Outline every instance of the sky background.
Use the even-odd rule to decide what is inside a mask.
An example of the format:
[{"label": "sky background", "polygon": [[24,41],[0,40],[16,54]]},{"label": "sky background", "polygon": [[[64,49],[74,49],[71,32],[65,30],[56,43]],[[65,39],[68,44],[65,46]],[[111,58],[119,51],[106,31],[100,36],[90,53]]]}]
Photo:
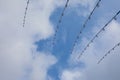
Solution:
[{"label": "sky background", "polygon": [[52,48],[51,46],[57,23],[64,7],[66,0],[30,0],[26,18],[26,23],[24,29],[22,26],[25,9],[28,0],[0,0],[0,80],[120,80],[120,47],[115,47],[117,48],[108,55],[100,64],[96,64],[104,54],[120,42],[120,15],[117,16],[117,20],[113,20],[100,34],[84,53],[82,57],[79,60],[78,57],[81,52],[88,43],[103,26],[120,10],[120,0],[101,0],[99,8],[96,8],[91,18],[88,22],[73,51],[71,54],[71,50],[74,43],[75,39],[79,32],[83,24],[96,4],[98,0],[70,0],[67,8],[65,11],[64,16],[58,30],[54,46]]}]

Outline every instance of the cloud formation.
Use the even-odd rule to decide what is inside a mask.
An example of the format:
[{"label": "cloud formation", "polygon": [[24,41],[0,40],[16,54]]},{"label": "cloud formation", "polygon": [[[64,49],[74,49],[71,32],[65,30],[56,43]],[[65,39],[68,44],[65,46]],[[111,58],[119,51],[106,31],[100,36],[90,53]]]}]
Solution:
[{"label": "cloud formation", "polygon": [[[0,4],[3,4],[0,6],[0,10],[2,11],[0,14],[1,19],[0,20],[0,33],[1,31],[0,38],[0,79],[3,80],[17,80],[30,78],[28,79],[33,80],[46,80],[47,74],[47,70],[51,65],[55,64],[57,60],[56,59],[51,53],[38,52],[37,49],[37,45],[36,47],[35,42],[39,40],[46,39],[53,35],[54,31],[52,24],[50,22],[49,18],[51,14],[55,7],[54,6],[54,0],[50,0],[46,2],[47,1],[42,0],[30,1],[28,12],[26,20],[26,23],[24,28],[22,27],[22,23],[24,12],[25,7],[26,5],[26,1],[22,0],[0,0]],[[29,75],[27,71],[31,72],[29,73]]]},{"label": "cloud formation", "polygon": [[80,71],[76,70],[65,70],[62,74],[61,76],[61,80],[79,80],[81,77],[82,76]]},{"label": "cloud formation", "polygon": [[[56,63],[57,59],[50,53],[39,52],[37,51],[37,47],[35,44],[35,42],[40,40],[44,40],[50,37],[54,34],[54,30],[53,26],[50,21],[50,19],[49,19],[52,13],[57,7],[61,7],[64,5],[65,1],[47,0],[49,1],[43,0],[30,0],[29,7],[27,13],[26,23],[24,29],[22,26],[22,22],[27,1],[21,0],[0,0],[0,11],[1,9],[0,18],[1,16],[0,23],[0,33],[1,31],[0,38],[0,79],[3,80],[18,80],[22,78],[27,78],[31,80],[46,80],[47,78],[47,69],[52,65]],[[25,71],[28,70],[29,74]]]},{"label": "cloud formation", "polygon": [[[118,74],[120,74],[119,67],[120,67],[119,62],[120,59],[119,58],[120,47],[118,47],[112,52],[111,53],[111,54],[106,57],[105,58],[100,64],[97,64],[98,60],[113,47],[120,42],[120,35],[119,37],[120,32],[119,29],[120,31],[120,26],[119,22],[113,20],[108,26],[105,30],[105,32],[102,32],[99,36],[90,46],[84,54],[80,59],[77,58],[79,54],[81,51],[81,49],[77,48],[76,49],[74,53],[72,54],[70,59],[69,62],[72,65],[80,65],[80,62],[84,63],[85,67],[83,70],[82,67],[78,67],[78,69],[76,70],[80,71],[82,76],[78,79],[85,80],[89,80],[87,79],[96,80],[112,80],[114,79],[119,80],[120,78]],[[89,40],[88,39],[84,37],[81,45],[84,44],[88,43]],[[96,31],[96,26],[94,30],[93,28],[93,32],[95,35]],[[73,75],[77,72],[73,72],[72,75]],[[78,80],[76,79],[71,79],[74,80]],[[63,73],[64,75],[64,70]],[[97,30],[99,30],[98,28]],[[68,77],[67,75],[66,77]]]},{"label": "cloud formation", "polygon": [[[19,79],[26,80],[46,80],[48,79],[53,80],[47,73],[48,69],[57,62],[57,60],[55,56],[50,53],[41,52],[37,51],[37,47],[39,47],[34,43],[40,40],[44,40],[50,38],[54,33],[54,29],[53,25],[50,21],[50,17],[54,10],[58,8],[59,7],[63,7],[63,6],[65,2],[64,0],[30,0],[30,2],[25,26],[23,29],[22,24],[22,23],[24,12],[26,5],[26,1],[22,0],[0,0],[0,18],[1,16],[0,23],[0,33],[1,31],[0,38],[0,80],[21,80]],[[70,69],[66,69],[62,70],[61,77],[60,75],[61,80],[79,80],[77,79],[86,80],[90,79],[93,80],[107,80],[105,79],[112,80],[116,80],[120,79],[119,74],[120,74],[119,70],[118,70],[120,66],[118,60],[119,62],[119,54],[118,56],[114,55],[110,56],[99,65],[96,64],[98,59],[108,50],[117,42],[120,41],[120,36],[119,38],[120,30],[119,32],[120,26],[119,22],[113,21],[109,26],[107,30],[105,31],[103,36],[98,39],[97,42],[93,43],[80,61],[79,60],[77,66],[81,62],[85,63],[85,67],[82,71],[81,69],[82,68],[78,66],[77,68]],[[93,8],[94,2],[96,0],[71,0],[69,5],[71,10],[75,10],[79,15],[79,9],[81,9],[81,11],[80,15],[84,16],[88,15],[88,11],[89,11]],[[73,61],[74,57],[78,56],[75,52],[73,55],[72,53],[69,63],[73,65],[77,65],[72,62],[70,61]],[[84,36],[82,43],[83,44],[87,42],[89,40],[85,37]],[[119,49],[112,53],[118,54],[120,51]],[[79,53],[79,49],[76,49],[76,53],[78,51]],[[95,32],[97,31],[93,31],[93,33]],[[64,36],[63,39],[65,40]]]}]

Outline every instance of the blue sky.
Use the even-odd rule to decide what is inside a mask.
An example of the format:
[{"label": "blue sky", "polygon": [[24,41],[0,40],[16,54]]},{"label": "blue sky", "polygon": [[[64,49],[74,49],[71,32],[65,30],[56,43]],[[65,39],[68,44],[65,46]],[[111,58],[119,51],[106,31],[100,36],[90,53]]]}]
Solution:
[{"label": "blue sky", "polygon": [[0,20],[0,45],[0,80],[120,80],[120,75],[119,77],[120,71],[119,69],[120,65],[120,61],[119,63],[120,57],[119,53],[120,51],[120,47],[118,47],[108,56],[99,64],[97,64],[98,60],[109,50],[115,45],[120,42],[120,15],[117,16],[117,20],[113,20],[105,29],[106,30],[100,33],[100,34],[84,53],[80,59],[77,58],[81,52],[88,43],[101,28],[120,10],[119,0],[101,0],[99,8],[96,8],[91,18],[88,22],[73,51],[73,53],[70,53],[74,43],[76,37],[85,21],[94,7],[98,0],[70,0],[69,4],[65,12],[61,24],[58,26],[60,27],[57,34],[54,47],[51,47],[51,43],[53,39],[55,32],[56,26],[62,11],[66,1],[64,0],[31,0],[28,9],[26,19],[26,23],[24,29],[22,26],[22,22],[26,5],[26,0],[0,0],[0,11],[1,9],[0,15],[1,19]]},{"label": "blue sky", "polygon": [[[59,75],[59,68],[66,69],[77,67],[79,66],[81,69],[86,67],[86,64],[83,62],[81,62],[77,65],[72,65],[72,66],[68,64],[68,60],[71,54],[70,51],[71,49],[76,36],[79,32],[82,25],[86,19],[88,15],[86,16],[78,15],[75,10],[71,10],[71,9],[69,6],[68,8],[65,12],[65,14],[63,18],[61,25],[60,23],[60,28],[57,34],[56,44],[55,45],[53,49],[53,55],[57,57],[58,61],[55,65],[54,65],[48,70],[48,74],[54,78],[54,80],[60,80],[59,77],[60,73]],[[79,41],[81,44],[81,40],[83,37],[87,37],[88,40],[92,40],[91,39],[95,34],[92,35],[92,31],[94,27],[95,25],[95,27],[99,25],[104,25],[108,20],[112,18],[112,17],[119,9],[119,4],[117,5],[118,2],[113,1],[114,4],[112,4],[112,1],[107,4],[105,4],[109,2],[105,1],[107,2],[103,1],[101,1],[100,3],[100,7],[96,9],[90,21],[88,22],[87,27],[83,33],[83,34]],[[50,18],[50,19],[54,26],[58,25],[56,24],[59,18],[61,12],[63,8],[62,6],[61,8],[57,8],[53,13]],[[42,46],[46,46],[46,43],[50,41],[51,40],[47,40],[43,41],[39,41],[38,45],[41,47],[37,50],[41,49],[39,50],[44,49],[42,50],[46,51],[45,47],[42,48]],[[99,24],[98,20],[102,19],[103,18],[106,20],[102,23],[104,24]],[[84,8],[84,7],[79,6],[77,9],[80,11],[81,8],[85,9]],[[94,2],[95,4],[97,3],[95,2]],[[79,49],[82,50],[82,48]],[[88,14],[90,13],[89,11]],[[105,15],[110,15],[108,16]]]}]

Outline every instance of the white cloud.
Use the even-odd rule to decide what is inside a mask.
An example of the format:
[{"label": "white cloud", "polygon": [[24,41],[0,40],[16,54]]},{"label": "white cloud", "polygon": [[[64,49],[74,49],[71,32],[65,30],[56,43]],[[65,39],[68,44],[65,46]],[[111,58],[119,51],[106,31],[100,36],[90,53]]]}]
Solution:
[{"label": "white cloud", "polygon": [[[36,51],[37,47],[34,43],[39,40],[49,38],[54,32],[54,30],[52,25],[50,22],[49,18],[51,14],[55,7],[54,6],[54,0],[50,0],[46,2],[43,0],[36,0],[36,2],[30,0],[30,4],[27,16],[25,28],[22,27],[22,22],[25,8],[26,4],[26,1],[22,0],[0,0],[0,4],[3,4],[0,6],[0,10],[2,11],[0,14],[1,19],[0,20],[0,80],[19,80],[25,76],[26,74],[27,76],[26,71],[25,69],[31,67],[32,70],[30,78],[32,80],[46,80],[47,73],[47,69],[56,62],[56,58],[52,55],[48,55],[45,53],[38,52]],[[40,7],[38,3],[41,3],[42,1],[43,6],[43,10],[40,11],[39,8]]]},{"label": "white cloud", "polygon": [[65,70],[62,72],[61,79],[62,80],[79,80],[81,77],[82,76],[80,71],[76,70]]},{"label": "white cloud", "polygon": [[40,54],[39,56],[39,53],[33,61],[33,65],[32,63],[33,69],[31,70],[33,70],[31,74],[31,79],[29,80],[47,80],[47,71],[49,67],[55,63],[56,63],[56,58],[51,55],[47,54],[46,55],[44,54]]},{"label": "white cloud", "polygon": [[[47,71],[50,66],[56,63],[57,60],[56,59],[53,55],[49,55],[45,53],[38,52],[36,51],[37,47],[34,43],[39,40],[46,39],[52,36],[54,32],[53,26],[50,22],[49,18],[53,11],[59,6],[63,6],[63,1],[59,2],[55,0],[30,0],[30,3],[26,20],[26,23],[24,28],[22,27],[22,23],[24,12],[26,5],[26,1],[24,0],[0,0],[0,18],[1,16],[0,23],[0,80],[19,80],[24,77],[23,76],[27,75],[25,70],[26,68],[30,67],[32,70],[32,72],[28,74],[29,75],[29,79],[34,80],[46,80],[47,76]],[[91,0],[90,2],[86,1],[81,1],[77,2],[77,0],[71,5],[73,7],[75,4],[84,6],[88,7],[88,5],[91,5]],[[74,75],[70,78],[73,78],[71,79],[78,78],[76,75],[80,76],[79,72],[76,71]],[[73,74],[69,71],[65,73],[65,76],[71,74],[69,75]]]},{"label": "white cloud", "polygon": [[[93,8],[95,5],[96,0],[69,0],[68,7],[67,9],[69,9],[68,12],[73,12],[77,13],[77,15],[81,16],[85,16],[85,18],[88,14],[89,16],[89,14],[93,9]],[[62,8],[65,4],[67,0],[57,0],[56,2],[55,0],[56,6],[61,7],[62,5]]]},{"label": "white cloud", "polygon": [[[91,79],[91,80],[119,80],[120,78],[118,74],[120,74],[120,70],[119,70],[120,65],[119,65],[119,60],[120,60],[119,52],[120,52],[120,48],[119,47],[115,49],[115,51],[112,52],[110,55],[107,56],[99,65],[97,63],[99,59],[109,50],[119,42],[120,42],[120,24],[117,21],[112,21],[108,26],[106,29],[105,32],[102,32],[102,34],[95,40],[94,43],[91,44],[91,45],[80,59],[80,60],[78,60],[77,61],[73,59],[76,59],[76,57],[78,57],[78,53],[80,53],[81,52],[81,49],[76,48],[77,51],[78,53],[74,53],[71,56],[69,63],[73,65],[77,65],[73,63],[80,61],[80,62],[83,62],[85,66],[85,68],[81,69],[81,67],[79,67],[79,71],[83,71],[81,73],[82,74],[81,80],[88,80],[88,79]],[[86,43],[84,43],[84,41],[81,42],[84,44],[88,43],[89,40],[87,40],[85,41]],[[74,60],[75,62],[70,62]],[[93,32],[96,32],[96,31],[93,31]]]}]

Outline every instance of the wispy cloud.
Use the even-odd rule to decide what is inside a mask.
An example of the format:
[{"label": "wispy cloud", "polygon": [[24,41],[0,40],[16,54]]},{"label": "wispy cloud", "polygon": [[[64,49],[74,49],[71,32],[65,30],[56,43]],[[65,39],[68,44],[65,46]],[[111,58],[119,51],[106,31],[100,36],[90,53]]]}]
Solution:
[{"label": "wispy cloud", "polygon": [[[65,2],[65,0],[30,0],[28,11],[26,18],[26,23],[24,28],[22,27],[22,23],[24,15],[26,4],[27,1],[23,0],[0,0],[0,32],[0,80],[49,80],[54,80],[54,77],[48,75],[48,69],[53,65],[57,63],[58,59],[50,52],[46,53],[47,52],[41,52],[37,50],[38,46],[35,44],[37,41],[44,40],[51,38],[55,32],[54,27],[50,20],[50,17],[53,12],[59,7],[63,7]],[[120,79],[119,74],[120,74],[119,67],[120,67],[119,62],[119,57],[118,52],[119,54],[120,50],[118,47],[113,53],[117,54],[115,55],[111,54],[110,56],[106,57],[106,59],[99,65],[98,66],[97,62],[104,54],[107,51],[118,42],[120,41],[120,36],[119,38],[120,30],[120,26],[119,22],[115,21],[112,21],[112,22],[108,27],[103,34],[100,35],[97,40],[93,43],[92,44],[79,61],[77,58],[78,54],[81,50],[82,49],[80,45],[84,46],[89,40],[85,37],[82,37],[80,44],[76,47],[75,51],[70,57],[68,61],[67,68],[63,69],[62,66],[58,65],[60,69],[58,75],[59,73],[58,77],[62,80],[89,80],[87,79],[96,80],[116,80]],[[68,11],[73,12],[71,11],[75,11],[78,15],[83,17],[84,16],[88,15],[91,10],[94,6],[95,0],[70,0]],[[99,31],[99,27],[98,26],[97,28],[98,22],[92,29],[91,33],[94,34],[98,29]],[[65,43],[67,42],[67,38],[68,34],[64,35],[64,33],[61,34],[63,35],[62,39]],[[84,64],[84,68],[80,65]]]},{"label": "wispy cloud", "polygon": [[[29,78],[32,80],[46,80],[47,74],[47,70],[51,65],[55,64],[57,60],[56,59],[50,52],[49,56],[48,53],[44,53],[40,52],[37,51],[37,47],[34,43],[39,40],[46,39],[50,37],[54,32],[53,26],[50,22],[49,18],[52,12],[55,8],[54,4],[54,0],[50,0],[46,2],[47,1],[41,0],[35,0],[37,1],[30,0],[30,2],[27,16],[26,21],[26,23],[24,29],[22,26],[22,22],[25,8],[26,4],[26,1],[22,0],[0,0],[0,2],[2,5],[1,4],[0,9],[2,11],[0,14],[1,19],[0,20],[0,33],[1,31],[0,38],[0,79],[3,80],[19,80],[23,78],[23,79],[28,77]],[[28,74],[26,71],[27,67],[29,69],[30,67],[31,72]]]},{"label": "wispy cloud", "polygon": [[[105,28],[105,32],[104,32],[98,37],[99,38],[94,41],[96,42],[93,42],[87,50],[88,51],[85,51],[82,57],[81,59],[80,57],[80,61],[78,58],[79,52],[80,54],[82,47],[81,49],[77,48],[76,47],[76,52],[71,55],[71,58],[69,63],[73,65],[76,65],[75,62],[80,62],[78,61],[83,62],[86,66],[83,70],[80,66],[79,69],[78,70],[80,71],[83,76],[84,77],[81,77],[82,80],[86,80],[90,79],[95,80],[104,79],[102,80],[110,79],[108,80],[116,79],[118,80],[120,77],[118,75],[120,72],[118,69],[118,68],[120,65],[118,64],[119,58],[118,53],[119,55],[119,50],[120,48],[115,49],[115,51],[111,52],[111,55],[110,55],[106,57],[105,57],[104,61],[100,62],[102,63],[98,65],[97,63],[100,58],[116,44],[120,41],[120,36],[119,38],[120,30],[119,32],[120,26],[120,24],[116,21],[112,21],[108,26],[106,30]],[[87,42],[86,43],[90,40],[83,42],[83,43]],[[78,64],[80,65],[80,63]],[[116,70],[115,68],[116,66]]]}]

